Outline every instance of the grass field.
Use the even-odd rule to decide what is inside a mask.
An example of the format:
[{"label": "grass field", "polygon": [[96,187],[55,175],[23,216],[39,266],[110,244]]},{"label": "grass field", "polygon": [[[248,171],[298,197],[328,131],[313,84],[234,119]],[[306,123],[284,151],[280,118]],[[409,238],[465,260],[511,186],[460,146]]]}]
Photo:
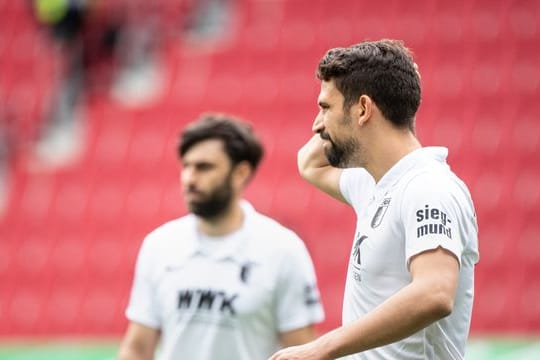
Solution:
[{"label": "grass field", "polygon": [[[114,341],[72,341],[30,342],[26,343],[20,342],[0,342],[0,360],[111,360],[115,359],[118,343]],[[490,339],[474,339],[470,341],[467,352],[466,360],[540,360],[540,338],[535,340],[492,338]]]}]

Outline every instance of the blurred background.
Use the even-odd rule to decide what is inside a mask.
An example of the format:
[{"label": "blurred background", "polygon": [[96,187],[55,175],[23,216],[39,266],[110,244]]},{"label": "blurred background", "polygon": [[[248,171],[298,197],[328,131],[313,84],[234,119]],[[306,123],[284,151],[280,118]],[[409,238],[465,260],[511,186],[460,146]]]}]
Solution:
[{"label": "blurred background", "polygon": [[422,75],[423,99],[416,123],[422,145],[444,145],[450,149],[449,163],[470,187],[478,213],[481,259],[477,267],[475,304],[468,359],[540,359],[540,6],[538,0],[412,0],[408,1],[326,0],[0,0],[0,261],[0,359],[111,359],[127,323],[124,317],[136,254],[143,237],[159,224],[186,213],[179,189],[179,166],[175,151],[178,134],[184,125],[206,110],[232,113],[252,122],[266,145],[266,157],[246,196],[256,207],[294,229],[305,240],[316,266],[327,319],[318,329],[323,332],[339,325],[346,265],[354,229],[354,211],[306,185],[298,176],[295,163],[297,149],[309,138],[319,86],[314,73],[318,62],[328,48],[383,38],[401,38],[414,53]]}]

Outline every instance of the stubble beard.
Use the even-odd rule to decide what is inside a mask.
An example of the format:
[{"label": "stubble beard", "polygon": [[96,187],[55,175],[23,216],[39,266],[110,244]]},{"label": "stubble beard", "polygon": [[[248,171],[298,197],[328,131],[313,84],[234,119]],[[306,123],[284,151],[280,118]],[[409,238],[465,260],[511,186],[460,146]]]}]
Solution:
[{"label": "stubble beard", "polygon": [[[337,168],[344,168],[361,167],[365,162],[361,161],[363,150],[357,139],[351,136],[342,140],[335,140],[330,137],[329,134],[323,132],[320,135],[322,139],[329,141],[330,145],[325,150],[325,155],[330,165]],[[344,107],[344,114],[340,121],[342,125],[347,125],[351,123],[352,119],[348,113],[349,109]]]},{"label": "stubble beard", "polygon": [[[325,148],[325,155],[330,165],[337,168],[345,168],[358,167],[359,163],[357,153],[361,153],[361,147],[357,139],[352,136],[338,140],[339,139],[332,139],[328,133],[321,133],[321,138],[328,141],[331,145]],[[341,121],[345,125],[351,121],[350,116],[344,116]]]},{"label": "stubble beard", "polygon": [[328,161],[331,166],[338,168],[346,168],[357,167],[359,166],[358,161],[355,161],[354,153],[360,149],[357,143],[354,139],[346,139],[346,141],[339,143],[330,140],[330,146],[325,149],[325,154]]}]

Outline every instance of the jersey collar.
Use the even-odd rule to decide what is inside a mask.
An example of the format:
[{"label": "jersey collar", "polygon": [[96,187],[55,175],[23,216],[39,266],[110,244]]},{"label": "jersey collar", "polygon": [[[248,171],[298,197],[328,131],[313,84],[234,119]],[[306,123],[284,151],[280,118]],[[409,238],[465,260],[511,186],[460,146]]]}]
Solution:
[{"label": "jersey collar", "polygon": [[252,220],[255,211],[252,205],[245,200],[242,200],[240,205],[244,213],[244,222],[241,228],[233,234],[230,235],[235,237],[233,239],[225,239],[225,241],[233,240],[228,244],[227,244],[214,253],[210,253],[202,246],[200,237],[197,228],[196,216],[193,216],[193,225],[192,223],[195,243],[189,256],[191,257],[196,256],[200,256],[213,258],[217,260],[240,260],[245,245],[249,237],[248,234],[249,224]]}]

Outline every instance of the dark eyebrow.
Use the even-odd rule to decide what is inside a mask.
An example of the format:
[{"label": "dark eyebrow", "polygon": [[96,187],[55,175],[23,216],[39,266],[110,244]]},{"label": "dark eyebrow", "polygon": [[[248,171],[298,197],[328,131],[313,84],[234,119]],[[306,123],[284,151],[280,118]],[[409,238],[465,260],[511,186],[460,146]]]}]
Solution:
[{"label": "dark eyebrow", "polygon": [[215,163],[210,161],[206,161],[202,160],[203,161],[197,161],[189,162],[183,161],[181,162],[183,166],[190,165],[197,167],[206,166],[213,166],[217,165]]}]

